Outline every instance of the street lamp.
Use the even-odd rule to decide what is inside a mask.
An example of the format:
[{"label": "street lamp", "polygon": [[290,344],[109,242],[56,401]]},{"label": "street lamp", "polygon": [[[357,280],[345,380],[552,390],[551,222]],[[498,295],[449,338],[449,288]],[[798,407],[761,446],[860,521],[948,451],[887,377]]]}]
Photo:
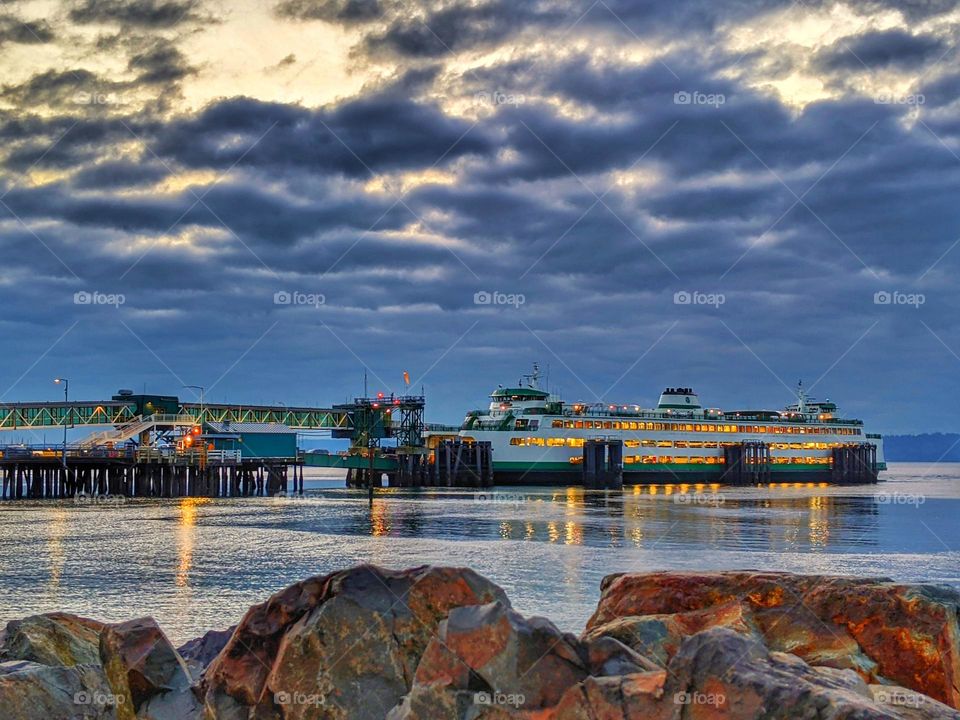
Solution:
[{"label": "street lamp", "polygon": [[64,388],[64,399],[65,403],[63,423],[64,432],[63,439],[62,461],[65,481],[67,474],[67,429],[68,427],[67,416],[69,412],[68,401],[69,382],[68,378],[58,377],[54,379],[54,384],[63,384]]}]

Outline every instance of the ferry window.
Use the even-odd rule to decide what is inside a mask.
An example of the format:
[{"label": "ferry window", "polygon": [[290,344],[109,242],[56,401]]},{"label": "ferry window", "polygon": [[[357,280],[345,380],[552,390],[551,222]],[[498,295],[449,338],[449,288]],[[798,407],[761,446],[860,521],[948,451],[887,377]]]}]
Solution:
[{"label": "ferry window", "polygon": [[608,421],[604,421],[603,424],[603,428],[606,429],[612,429],[612,422]]},{"label": "ferry window", "polygon": [[673,446],[673,445],[672,441],[668,440],[659,440],[661,441],[657,441],[657,447],[664,448],[668,448]]},{"label": "ferry window", "polygon": [[584,422],[582,421],[576,421],[574,425],[576,429],[583,429],[584,427]]},{"label": "ferry window", "polygon": [[573,421],[564,421],[564,428],[567,429],[573,429],[574,425]]},{"label": "ferry window", "polygon": [[646,439],[641,442],[642,447],[654,447],[656,446],[656,442],[654,440]]},{"label": "ferry window", "polygon": [[694,427],[694,431],[697,432],[701,432],[702,430],[702,426],[699,424],[695,424]]},{"label": "ferry window", "polygon": [[635,431],[639,429],[638,427],[638,423],[636,422],[630,422],[630,429]]},{"label": "ferry window", "polygon": [[687,448],[688,446],[688,442],[679,440],[674,443],[674,447],[679,448]]},{"label": "ferry window", "polygon": [[640,446],[640,442],[636,440],[625,440],[624,445],[629,448],[635,448]]},{"label": "ferry window", "polygon": [[563,426],[563,421],[561,420],[553,420],[552,423],[552,427],[555,428],[562,428]]}]

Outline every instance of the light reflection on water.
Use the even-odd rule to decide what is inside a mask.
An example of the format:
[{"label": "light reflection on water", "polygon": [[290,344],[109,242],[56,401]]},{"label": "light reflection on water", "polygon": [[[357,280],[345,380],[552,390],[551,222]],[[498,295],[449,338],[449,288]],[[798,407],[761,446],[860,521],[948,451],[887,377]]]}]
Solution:
[{"label": "light reflection on water", "polygon": [[176,642],[237,621],[249,605],[296,580],[364,561],[400,568],[427,563],[471,566],[503,585],[521,613],[548,615],[565,629],[578,632],[596,604],[601,577],[611,572],[680,569],[756,568],[888,576],[907,581],[926,581],[960,586],[960,541],[954,520],[960,507],[960,465],[901,465],[886,474],[887,481],[875,487],[838,488],[802,483],[738,489],[709,485],[628,486],[622,493],[586,492],[580,488],[508,488],[481,494],[460,490],[381,490],[370,507],[363,492],[343,489],[342,481],[308,480],[308,497],[302,499],[164,500],[76,506],[72,502],[0,504],[0,621],[31,613],[63,609],[109,620],[155,615]]}]

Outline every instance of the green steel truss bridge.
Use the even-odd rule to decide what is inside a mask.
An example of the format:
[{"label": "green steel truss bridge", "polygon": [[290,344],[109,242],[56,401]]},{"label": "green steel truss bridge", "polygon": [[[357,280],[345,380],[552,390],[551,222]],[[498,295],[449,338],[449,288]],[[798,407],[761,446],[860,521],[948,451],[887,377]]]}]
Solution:
[{"label": "green steel truss bridge", "polygon": [[333,438],[350,439],[355,446],[378,447],[383,439],[394,438],[401,447],[419,447],[423,445],[424,398],[420,396],[385,396],[381,393],[376,398],[355,398],[353,402],[328,408],[246,405],[215,403],[181,402],[177,396],[136,395],[129,391],[122,391],[109,401],[74,401],[30,403],[0,403],[0,430],[31,430],[62,427],[114,428],[94,433],[79,442],[79,446],[90,447],[100,444],[123,442],[159,429],[167,430],[211,423],[276,423],[297,430],[330,430]]},{"label": "green steel truss bridge", "polygon": [[153,412],[138,399],[125,400],[22,403],[0,403],[0,430],[25,430],[69,426],[74,427],[123,426],[158,413],[192,417],[196,422],[267,423],[281,423],[294,429],[311,430],[346,430],[352,427],[350,414],[346,409],[222,404],[210,403],[175,403],[177,407],[159,407]]}]

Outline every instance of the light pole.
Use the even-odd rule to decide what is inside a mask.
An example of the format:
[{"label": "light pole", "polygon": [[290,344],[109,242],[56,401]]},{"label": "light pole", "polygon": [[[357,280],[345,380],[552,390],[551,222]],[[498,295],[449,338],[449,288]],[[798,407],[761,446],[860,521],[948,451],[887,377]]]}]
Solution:
[{"label": "light pole", "polygon": [[64,479],[66,482],[67,476],[67,433],[68,423],[67,419],[69,411],[68,402],[69,380],[66,378],[58,377],[54,379],[54,384],[63,384],[64,388],[64,398],[65,404],[63,422],[64,433],[63,436],[62,463],[64,471]]}]

